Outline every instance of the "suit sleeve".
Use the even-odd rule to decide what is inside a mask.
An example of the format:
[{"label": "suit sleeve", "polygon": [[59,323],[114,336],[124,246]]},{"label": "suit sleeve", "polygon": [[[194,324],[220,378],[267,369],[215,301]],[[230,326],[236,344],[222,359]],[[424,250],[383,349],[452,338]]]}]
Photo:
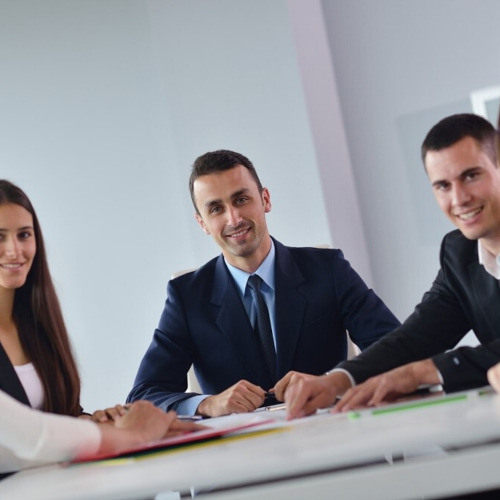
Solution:
[{"label": "suit sleeve", "polygon": [[186,316],[181,297],[174,283],[170,281],[168,285],[166,303],[158,327],[155,331],[151,344],[141,362],[135,381],[134,386],[127,399],[128,402],[143,399],[148,400],[166,411],[176,408],[178,403],[194,395],[186,392],[187,386],[187,373],[193,361],[193,344],[189,333]]},{"label": "suit sleeve", "polygon": [[342,323],[349,333],[350,338],[362,351],[388,333],[400,326],[400,322],[373,290],[368,288],[364,281],[343,257],[339,251],[340,258],[335,260],[333,274],[340,313],[342,317]]},{"label": "suit sleeve", "polygon": [[487,370],[500,361],[500,338],[489,343],[475,347],[463,347],[444,353],[438,355],[432,358],[443,378],[443,387],[445,391],[450,392],[456,390],[463,390],[488,384],[487,375]]},{"label": "suit sleeve", "polygon": [[431,288],[424,296],[422,301],[415,309],[411,316],[398,328],[386,336],[355,358],[341,363],[337,367],[349,372],[358,384],[370,377],[384,372],[407,363],[428,358],[453,348],[458,342],[471,328],[470,323],[441,270],[440,270]]}]

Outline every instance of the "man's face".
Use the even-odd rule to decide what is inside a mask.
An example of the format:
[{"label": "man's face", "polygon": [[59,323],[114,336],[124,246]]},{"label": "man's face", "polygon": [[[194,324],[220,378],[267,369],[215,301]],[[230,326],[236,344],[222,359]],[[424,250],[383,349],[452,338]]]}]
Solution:
[{"label": "man's face", "polygon": [[248,170],[244,166],[238,165],[233,168],[222,172],[201,176],[195,180],[193,188],[195,202],[199,213],[194,216],[206,234],[211,234],[215,241],[220,247],[225,258],[231,265],[249,272],[255,271],[270,250],[270,238],[264,214],[271,211],[270,195],[266,187],[260,194],[256,183]]},{"label": "man's face", "polygon": [[465,137],[450,147],[437,151],[429,151],[425,158],[425,166],[437,201],[441,209],[463,234],[470,239],[481,239],[482,244],[494,254],[498,254],[500,250],[500,169],[481,148],[477,141],[471,137]]}]

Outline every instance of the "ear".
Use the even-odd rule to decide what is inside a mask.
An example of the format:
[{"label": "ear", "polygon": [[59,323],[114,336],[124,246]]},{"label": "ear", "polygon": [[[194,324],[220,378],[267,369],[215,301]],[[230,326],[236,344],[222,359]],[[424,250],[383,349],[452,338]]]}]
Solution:
[{"label": "ear", "polygon": [[206,226],[201,216],[197,213],[195,213],[195,218],[200,226],[205,233],[205,234],[210,235],[210,233],[206,227]]},{"label": "ear", "polygon": [[267,188],[263,188],[261,195],[261,196],[265,211],[265,213],[269,213],[270,212],[272,207],[269,190]]}]

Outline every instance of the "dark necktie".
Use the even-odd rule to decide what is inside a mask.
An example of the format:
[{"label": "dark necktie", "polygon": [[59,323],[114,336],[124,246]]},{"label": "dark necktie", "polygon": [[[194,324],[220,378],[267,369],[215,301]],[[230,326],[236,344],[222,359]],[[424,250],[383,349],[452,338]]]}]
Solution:
[{"label": "dark necktie", "polygon": [[271,325],[268,310],[264,298],[260,289],[263,280],[257,275],[251,275],[248,280],[247,285],[253,290],[257,313],[256,320],[254,328],[258,336],[265,360],[274,383],[276,376],[276,358]]}]

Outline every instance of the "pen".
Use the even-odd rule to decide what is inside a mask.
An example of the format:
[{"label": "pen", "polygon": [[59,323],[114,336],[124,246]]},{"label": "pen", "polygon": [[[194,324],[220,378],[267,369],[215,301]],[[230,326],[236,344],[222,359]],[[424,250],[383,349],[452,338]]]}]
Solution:
[{"label": "pen", "polygon": [[265,409],[267,411],[274,411],[286,409],[286,404],[284,403],[282,404],[278,404],[271,406],[266,406]]},{"label": "pen", "polygon": [[191,422],[195,421],[199,421],[203,419],[203,417],[199,415],[177,415],[177,419],[183,421],[191,421]]}]

